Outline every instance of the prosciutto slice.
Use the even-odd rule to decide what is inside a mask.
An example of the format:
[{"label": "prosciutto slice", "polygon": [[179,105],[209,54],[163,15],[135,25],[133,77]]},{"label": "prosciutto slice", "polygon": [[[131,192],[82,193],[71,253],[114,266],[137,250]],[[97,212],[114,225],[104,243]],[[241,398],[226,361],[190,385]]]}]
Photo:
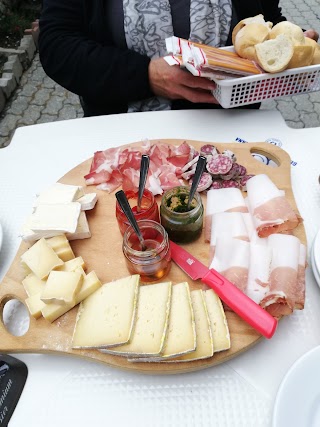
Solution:
[{"label": "prosciutto slice", "polygon": [[246,295],[258,304],[261,302],[261,301],[269,291],[269,285],[270,269],[272,256],[272,252],[271,248],[266,245],[257,244],[250,242],[249,269],[247,286],[246,291]]},{"label": "prosciutto slice", "polygon": [[292,313],[294,308],[297,297],[298,268],[300,256],[300,242],[298,238],[292,235],[278,234],[274,234],[268,237],[268,245],[272,251],[272,256],[270,272],[270,286],[269,290],[261,301],[260,305],[268,311],[273,316],[278,318]]},{"label": "prosciutto slice", "polygon": [[301,220],[301,218],[296,215],[282,191],[278,189],[268,176],[264,174],[253,176],[247,183],[247,199],[250,213],[251,213],[256,230],[259,237],[268,237],[270,234],[289,231],[297,227]]},{"label": "prosciutto slice", "polygon": [[220,189],[212,189],[208,191],[207,196],[207,201],[205,221],[204,232],[206,242],[210,242],[211,234],[211,230],[212,218],[213,214],[220,212],[242,212],[246,213],[248,210],[241,192],[238,188],[222,188]]}]

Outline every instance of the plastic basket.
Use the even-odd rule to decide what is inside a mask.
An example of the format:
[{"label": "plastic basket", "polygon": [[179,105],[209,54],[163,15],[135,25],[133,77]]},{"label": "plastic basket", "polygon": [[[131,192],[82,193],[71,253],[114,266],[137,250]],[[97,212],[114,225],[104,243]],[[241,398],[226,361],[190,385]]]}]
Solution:
[{"label": "plastic basket", "polygon": [[[251,76],[222,80],[214,79],[216,85],[216,89],[212,91],[214,96],[221,105],[225,108],[232,108],[260,102],[269,99],[275,99],[280,97],[289,96],[318,91],[320,90],[320,64],[286,70],[280,73],[272,74],[267,73]],[[225,50],[234,50],[229,47]]]}]

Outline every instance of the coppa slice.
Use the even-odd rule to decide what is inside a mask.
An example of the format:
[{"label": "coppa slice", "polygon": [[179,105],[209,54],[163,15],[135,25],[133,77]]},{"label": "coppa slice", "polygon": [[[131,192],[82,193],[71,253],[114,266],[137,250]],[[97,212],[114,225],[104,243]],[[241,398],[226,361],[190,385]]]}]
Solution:
[{"label": "coppa slice", "polygon": [[120,345],[128,342],[131,336],[132,330],[136,317],[136,312],[139,284],[139,275],[133,275],[103,285],[99,290],[95,292],[83,302],[81,304],[79,309],[73,336],[72,348],[103,348]]}]

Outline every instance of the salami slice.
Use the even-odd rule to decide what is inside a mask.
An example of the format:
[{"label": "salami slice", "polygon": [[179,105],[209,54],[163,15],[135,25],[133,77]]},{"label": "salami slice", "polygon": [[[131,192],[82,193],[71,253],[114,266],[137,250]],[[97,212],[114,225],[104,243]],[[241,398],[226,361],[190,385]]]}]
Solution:
[{"label": "salami slice", "polygon": [[228,157],[224,155],[220,154],[218,154],[218,155],[207,162],[207,171],[212,174],[215,175],[220,174],[224,175],[228,173],[231,169],[233,164],[232,160]]},{"label": "salami slice", "polygon": [[205,144],[207,145],[203,145],[200,149],[200,154],[206,156],[210,155],[213,156],[215,156],[220,153],[219,152],[217,148],[214,145],[210,144]]},{"label": "salami slice", "polygon": [[240,182],[240,186],[242,191],[247,191],[246,185],[248,180],[254,176],[256,175],[253,174],[248,174],[250,175],[245,175],[241,178]]},{"label": "salami slice", "polygon": [[217,180],[213,180],[211,185],[210,188],[211,189],[218,189],[222,188],[222,180],[216,179]]},{"label": "salami slice", "polygon": [[[198,185],[197,190],[199,192],[201,192],[207,189],[211,186],[212,182],[212,176],[208,173],[204,172],[202,175]],[[189,182],[190,186],[192,184],[192,180],[190,180]]]},{"label": "salami slice", "polygon": [[234,180],[224,180],[226,181],[222,181],[222,188],[240,188],[240,183],[238,181]]},{"label": "salami slice", "polygon": [[234,153],[230,150],[224,150],[222,153],[222,154],[227,156],[228,157],[234,162],[238,161],[237,160],[235,153]]},{"label": "salami slice", "polygon": [[227,174],[220,174],[220,178],[224,180],[236,179],[239,175],[240,171],[240,165],[234,162],[230,170]]},{"label": "salami slice", "polygon": [[239,165],[240,169],[239,171],[239,175],[237,176],[241,177],[246,175],[247,174],[247,170],[243,165]]}]

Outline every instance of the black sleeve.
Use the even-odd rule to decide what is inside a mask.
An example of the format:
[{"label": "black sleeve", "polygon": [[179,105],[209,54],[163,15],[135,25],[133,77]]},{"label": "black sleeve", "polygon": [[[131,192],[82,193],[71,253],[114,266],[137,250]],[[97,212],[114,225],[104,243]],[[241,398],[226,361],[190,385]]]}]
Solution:
[{"label": "black sleeve", "polygon": [[286,20],[286,19],[282,14],[281,9],[279,6],[279,0],[261,0],[262,5],[264,13],[264,17],[265,21],[269,21],[273,23],[273,25],[275,25],[280,22]]},{"label": "black sleeve", "polygon": [[88,17],[87,4],[85,0],[45,0],[40,19],[39,50],[40,58],[43,67],[48,76],[67,89],[83,97],[87,101],[97,105],[102,105],[106,103],[125,103],[150,97],[152,93],[149,86],[148,73],[149,58],[129,50],[120,49],[113,46],[108,36],[107,31],[94,20],[102,13],[98,7],[102,2],[90,0],[89,4],[94,4],[96,9]]}]

